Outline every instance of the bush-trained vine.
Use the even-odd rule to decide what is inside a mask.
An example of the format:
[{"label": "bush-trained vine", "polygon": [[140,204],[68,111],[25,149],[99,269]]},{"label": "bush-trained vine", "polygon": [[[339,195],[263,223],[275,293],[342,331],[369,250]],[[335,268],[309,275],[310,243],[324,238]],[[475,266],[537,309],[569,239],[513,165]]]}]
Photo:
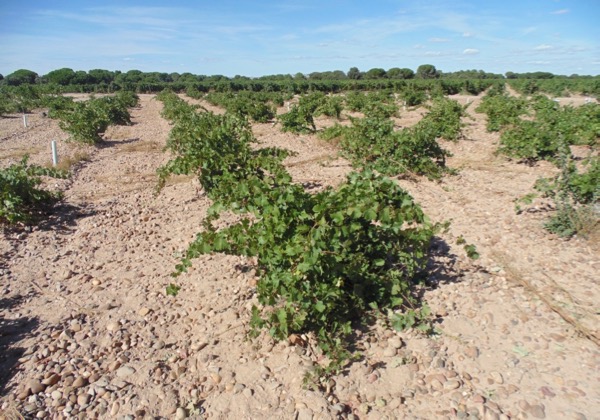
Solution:
[{"label": "bush-trained vine", "polygon": [[279,101],[267,94],[263,93],[240,92],[236,94],[229,92],[225,93],[215,92],[211,92],[203,97],[211,104],[224,107],[227,112],[242,117],[246,117],[256,122],[267,122],[271,120],[275,117],[275,111],[274,106],[276,102],[279,103]]},{"label": "bush-trained vine", "polygon": [[575,234],[587,235],[597,229],[600,224],[600,212],[597,207],[600,200],[600,159],[597,155],[587,159],[580,171],[570,157],[568,147],[562,143],[558,161],[561,172],[553,178],[540,178],[535,185],[535,189],[547,197],[552,198],[555,204],[555,212],[545,224],[545,228],[549,231],[563,237],[569,237]]},{"label": "bush-trained vine", "polygon": [[392,120],[377,113],[373,115],[367,113],[364,118],[351,118],[352,127],[333,126],[323,133],[323,138],[340,138],[340,145],[344,154],[352,163],[356,167],[370,168],[387,175],[396,175],[409,172],[435,179],[440,178],[447,169],[445,165],[445,160],[450,154],[440,146],[437,139],[442,138],[450,140],[457,139],[461,131],[461,118],[465,113],[465,108],[461,106],[455,101],[444,99],[436,99],[429,107],[429,113],[415,126],[396,131]]},{"label": "bush-trained vine", "polygon": [[[367,171],[350,175],[346,183],[337,188],[311,195],[295,184],[286,184],[265,193],[260,187],[248,192],[258,212],[225,229],[217,230],[211,218],[207,219],[204,230],[190,246],[179,270],[184,270],[193,258],[213,252],[219,252],[258,257],[258,271],[261,277],[258,284],[259,302],[266,307],[264,311],[254,308],[252,326],[269,328],[270,333],[277,339],[285,339],[292,333],[314,332],[322,349],[332,360],[331,369],[335,369],[348,357],[345,340],[351,332],[351,323],[363,319],[367,311],[374,309],[385,311],[403,310],[410,314],[406,320],[401,314],[391,315],[390,323],[405,323],[411,327],[424,316],[412,292],[417,278],[423,269],[434,229],[409,195],[390,180]],[[218,204],[211,209],[214,215],[219,208]]]},{"label": "bush-trained vine", "polygon": [[476,108],[476,112],[485,113],[488,119],[486,127],[488,132],[494,132],[499,131],[505,127],[519,122],[521,116],[527,114],[527,101],[522,98],[516,98],[504,93],[499,93],[493,90],[484,97],[480,105]]},{"label": "bush-trained vine", "polygon": [[569,145],[584,145],[595,146],[600,138],[600,105],[594,104],[589,104],[576,108],[565,106],[561,106],[544,96],[538,96],[531,100],[530,106],[534,112],[535,120],[518,120],[504,130],[501,135],[501,143],[498,151],[510,157],[529,161],[542,160],[557,160],[560,146],[565,142]]},{"label": "bush-trained vine", "polygon": [[66,178],[67,174],[61,171],[28,164],[28,156],[25,156],[20,162],[0,170],[0,224],[32,223],[40,219],[47,210],[61,198],[61,193],[53,192],[38,188],[42,182],[41,176],[47,176],[57,178]]},{"label": "bush-trained vine", "polygon": [[131,125],[131,119],[128,108],[137,105],[138,99],[136,94],[125,92],[121,92],[115,96],[111,96],[96,98],[81,102],[56,100],[52,102],[50,116],[60,120],[59,124],[61,128],[71,135],[71,139],[77,142],[89,144],[97,144],[102,142],[101,134],[111,125]]},{"label": "bush-trained vine", "polygon": [[[165,113],[173,117],[174,124],[168,146],[177,156],[159,171],[163,180],[171,173],[196,174],[213,203],[204,224],[204,229],[190,245],[176,273],[181,273],[191,265],[191,260],[205,254],[216,252],[256,257],[260,278],[257,289],[261,307],[253,307],[252,325],[255,332],[264,326],[277,339],[287,339],[291,333],[313,332],[321,348],[331,361],[325,372],[335,372],[348,358],[347,341],[352,322],[361,322],[370,310],[385,311],[391,324],[400,327],[413,327],[428,315],[427,309],[421,308],[413,294],[414,285],[424,269],[430,242],[435,229],[412,198],[393,181],[369,171],[350,174],[346,182],[336,189],[330,188],[315,194],[307,193],[300,184],[296,184],[280,162],[290,153],[280,149],[250,149],[249,145],[255,141],[245,121],[231,115],[217,116],[207,112],[198,112],[170,95],[164,95]],[[225,209],[240,214],[239,222],[219,229],[216,222]]]}]

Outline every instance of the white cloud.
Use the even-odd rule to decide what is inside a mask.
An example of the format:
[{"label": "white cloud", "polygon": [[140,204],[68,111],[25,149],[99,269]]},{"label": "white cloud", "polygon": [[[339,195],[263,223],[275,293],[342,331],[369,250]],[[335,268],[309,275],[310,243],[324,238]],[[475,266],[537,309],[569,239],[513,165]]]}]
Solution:
[{"label": "white cloud", "polygon": [[478,49],[468,48],[464,50],[463,51],[462,55],[474,55],[479,54],[480,51]]},{"label": "white cloud", "polygon": [[559,15],[566,14],[570,12],[569,9],[559,9],[561,10],[557,10],[550,13],[554,15]]},{"label": "white cloud", "polygon": [[465,37],[470,37],[474,36],[474,34],[470,32],[463,32],[462,36]]},{"label": "white cloud", "polygon": [[440,43],[447,42],[450,40],[445,38],[431,37],[433,38],[429,38],[429,41],[432,42]]},{"label": "white cloud", "polygon": [[554,47],[550,45],[546,44],[542,44],[535,47],[534,50],[539,51],[544,51],[553,49]]}]

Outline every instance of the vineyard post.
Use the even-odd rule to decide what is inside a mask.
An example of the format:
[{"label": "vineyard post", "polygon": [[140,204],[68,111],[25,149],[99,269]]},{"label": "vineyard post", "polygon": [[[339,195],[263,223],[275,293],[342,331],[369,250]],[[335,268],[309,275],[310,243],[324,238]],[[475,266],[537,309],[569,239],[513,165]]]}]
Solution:
[{"label": "vineyard post", "polygon": [[28,124],[27,123],[27,116],[24,112],[23,114],[23,123],[25,128],[27,128]]},{"label": "vineyard post", "polygon": [[56,141],[52,140],[54,141],[51,141],[52,157],[53,166],[56,166],[58,163],[58,158],[56,145]]}]

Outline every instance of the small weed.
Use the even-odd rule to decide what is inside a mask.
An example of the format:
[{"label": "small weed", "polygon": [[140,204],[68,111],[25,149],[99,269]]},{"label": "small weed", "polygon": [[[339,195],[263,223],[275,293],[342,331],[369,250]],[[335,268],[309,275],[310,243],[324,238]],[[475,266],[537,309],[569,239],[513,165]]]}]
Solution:
[{"label": "small weed", "polygon": [[169,296],[177,296],[181,288],[182,287],[172,283],[167,286],[166,289],[166,294]]}]

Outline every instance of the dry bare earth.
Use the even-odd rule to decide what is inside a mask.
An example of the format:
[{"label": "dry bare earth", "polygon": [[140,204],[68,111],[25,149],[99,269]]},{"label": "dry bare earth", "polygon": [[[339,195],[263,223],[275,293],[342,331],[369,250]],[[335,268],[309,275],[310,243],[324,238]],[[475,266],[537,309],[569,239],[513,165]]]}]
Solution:
[{"label": "dry bare earth", "polygon": [[[538,418],[595,419],[600,409],[598,329],[598,251],[583,239],[564,241],[546,233],[540,226],[547,212],[515,214],[513,200],[529,193],[536,178],[556,172],[552,165],[524,166],[493,155],[499,136],[485,132],[485,118],[472,111],[464,141],[445,145],[456,154],[449,164],[462,170],[440,183],[400,180],[435,221],[452,219],[452,229],[438,240],[430,280],[439,286],[424,293],[436,316],[440,335],[428,338],[410,331],[395,333],[376,323],[358,334],[356,347],[362,350],[365,359],[351,365],[320,392],[302,388],[303,374],[318,361],[312,349],[274,342],[265,334],[251,342],[246,337],[250,308],[255,301],[255,277],[250,260],[213,254],[196,260],[190,273],[176,280],[183,288],[177,297],[166,296],[165,287],[174,280],[169,276],[181,253],[199,229],[209,203],[189,177],[175,178],[158,196],[154,196],[155,170],[169,159],[162,151],[171,126],[158,115],[163,106],[150,95],[141,95],[141,106],[133,111],[134,126],[110,128],[104,148],[80,150],[67,143],[56,122],[31,115],[31,127],[24,129],[19,118],[0,120],[0,153],[3,167],[27,150],[36,164],[49,162],[49,140],[58,139],[61,157],[88,154],[72,179],[50,184],[65,191],[65,201],[48,223],[31,231],[7,231],[1,239],[0,340],[0,377],[1,407],[4,417],[71,418],[184,418],[338,418]],[[295,179],[313,190],[341,182],[351,169],[333,148],[312,137],[281,134],[277,125],[256,124],[255,135],[267,145],[286,147],[299,153],[286,162]],[[473,264],[455,241],[462,234],[483,256]],[[410,125],[418,119],[419,110],[405,112],[397,124]]]}]

